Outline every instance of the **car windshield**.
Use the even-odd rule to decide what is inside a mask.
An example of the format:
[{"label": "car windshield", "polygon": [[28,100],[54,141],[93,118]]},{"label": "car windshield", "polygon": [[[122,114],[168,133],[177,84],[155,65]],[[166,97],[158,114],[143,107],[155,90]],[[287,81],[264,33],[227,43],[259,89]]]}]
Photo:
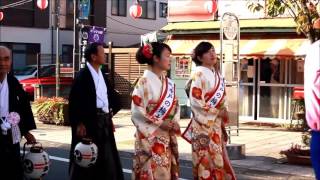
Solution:
[{"label": "car windshield", "polygon": [[53,66],[49,65],[51,66],[46,66],[41,68],[40,72],[39,77],[43,77],[54,76],[55,74],[55,66]]},{"label": "car windshield", "polygon": [[14,74],[20,76],[29,75],[33,74],[36,70],[38,68],[34,67],[26,67],[22,69],[18,69],[14,71]]}]

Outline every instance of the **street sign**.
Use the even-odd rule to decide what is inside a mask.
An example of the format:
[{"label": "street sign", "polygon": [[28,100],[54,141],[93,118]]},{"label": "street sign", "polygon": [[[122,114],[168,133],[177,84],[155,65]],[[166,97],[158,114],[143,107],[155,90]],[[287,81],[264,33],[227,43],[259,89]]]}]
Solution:
[{"label": "street sign", "polygon": [[226,13],[221,17],[220,36],[220,69],[223,76],[225,80],[226,88],[226,93],[228,94],[228,98],[227,98],[230,121],[229,126],[237,126],[237,134],[239,134],[238,128],[239,128],[239,88],[240,75],[239,71],[240,67],[239,44],[240,40],[240,30],[239,21],[236,15],[230,13]]}]

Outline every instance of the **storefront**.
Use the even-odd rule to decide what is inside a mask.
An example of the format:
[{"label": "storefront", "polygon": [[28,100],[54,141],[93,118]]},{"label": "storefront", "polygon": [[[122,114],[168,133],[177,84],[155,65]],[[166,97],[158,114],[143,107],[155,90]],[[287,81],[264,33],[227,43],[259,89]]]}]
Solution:
[{"label": "storefront", "polygon": [[[292,19],[287,18],[285,19],[278,19],[240,20],[240,24],[241,38],[239,46],[241,59],[240,66],[240,86],[239,109],[240,119],[278,122],[283,123],[290,119],[290,114],[292,107],[291,102],[294,87],[303,87],[303,69],[305,52],[309,44],[308,40],[302,36],[297,35],[295,31],[295,25]],[[209,22],[185,22],[171,23],[162,29],[162,31],[170,34],[166,43],[168,43],[172,49],[174,58],[172,64],[171,76],[176,82],[178,96],[182,105],[188,104],[187,96],[185,95],[184,86],[191,73],[195,66],[191,61],[191,52],[200,41],[209,41],[215,46],[216,52],[220,52],[220,45],[219,34],[220,22],[216,21]]]}]

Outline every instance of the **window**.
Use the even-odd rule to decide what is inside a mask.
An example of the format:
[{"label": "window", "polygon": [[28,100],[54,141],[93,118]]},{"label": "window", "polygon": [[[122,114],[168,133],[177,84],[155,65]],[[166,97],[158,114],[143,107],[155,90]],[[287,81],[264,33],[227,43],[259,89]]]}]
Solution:
[{"label": "window", "polygon": [[148,1],[140,1],[140,4],[142,8],[142,14],[140,18],[147,19],[156,19],[156,1],[150,0],[146,0]]},{"label": "window", "polygon": [[36,65],[37,63],[37,56],[40,52],[40,44],[26,43],[18,43],[4,42],[0,42],[0,45],[3,45],[7,47],[12,50],[12,68],[13,70],[18,69],[20,69],[26,66],[32,65]]},{"label": "window", "polygon": [[176,77],[180,77],[184,78],[186,77],[190,77],[191,69],[191,57],[183,56],[181,57],[176,57],[176,61],[174,62],[176,62],[175,67],[176,65],[175,71],[175,75]]},{"label": "window", "polygon": [[112,0],[112,11],[111,9],[112,15],[119,16],[124,16],[124,18],[127,14],[127,0]]},{"label": "window", "polygon": [[73,46],[71,45],[62,45],[62,63],[72,63],[73,58],[72,53],[73,55]]},{"label": "window", "polygon": [[159,17],[166,18],[167,16],[168,4],[166,3],[160,3],[159,13]]},{"label": "window", "polygon": [[67,0],[66,3],[66,13],[65,11],[66,17],[65,28],[69,29],[73,29],[73,24],[74,24],[73,20],[74,14],[74,7],[73,0]]}]

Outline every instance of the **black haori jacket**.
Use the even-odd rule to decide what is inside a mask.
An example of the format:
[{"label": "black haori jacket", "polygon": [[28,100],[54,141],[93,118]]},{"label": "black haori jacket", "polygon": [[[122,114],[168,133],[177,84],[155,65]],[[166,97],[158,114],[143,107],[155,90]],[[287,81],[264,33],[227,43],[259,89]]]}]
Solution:
[{"label": "black haori jacket", "polygon": [[19,125],[21,133],[22,136],[26,134],[28,132],[33,129],[36,129],[36,126],[31,108],[30,101],[27,94],[23,89],[21,85],[17,79],[12,75],[8,74],[7,77],[8,84],[9,88],[9,112],[17,112],[20,116],[20,121]]},{"label": "black haori jacket", "polygon": [[[89,68],[86,66],[85,68],[79,71],[74,81],[69,97],[69,115],[70,121],[72,128],[72,141],[70,155],[70,165],[71,167],[73,156],[73,152],[76,144],[80,142],[80,139],[76,137],[76,128],[79,123],[83,123],[86,128],[86,133],[89,138],[93,139],[93,141],[97,140],[98,136],[98,131],[97,133],[98,125],[97,120],[96,97],[96,91],[94,81],[90,72]],[[112,112],[114,116],[121,108],[119,98],[119,94],[112,88],[108,82],[107,78],[104,74],[104,78],[107,86],[108,99],[109,103],[109,112]]]}]

